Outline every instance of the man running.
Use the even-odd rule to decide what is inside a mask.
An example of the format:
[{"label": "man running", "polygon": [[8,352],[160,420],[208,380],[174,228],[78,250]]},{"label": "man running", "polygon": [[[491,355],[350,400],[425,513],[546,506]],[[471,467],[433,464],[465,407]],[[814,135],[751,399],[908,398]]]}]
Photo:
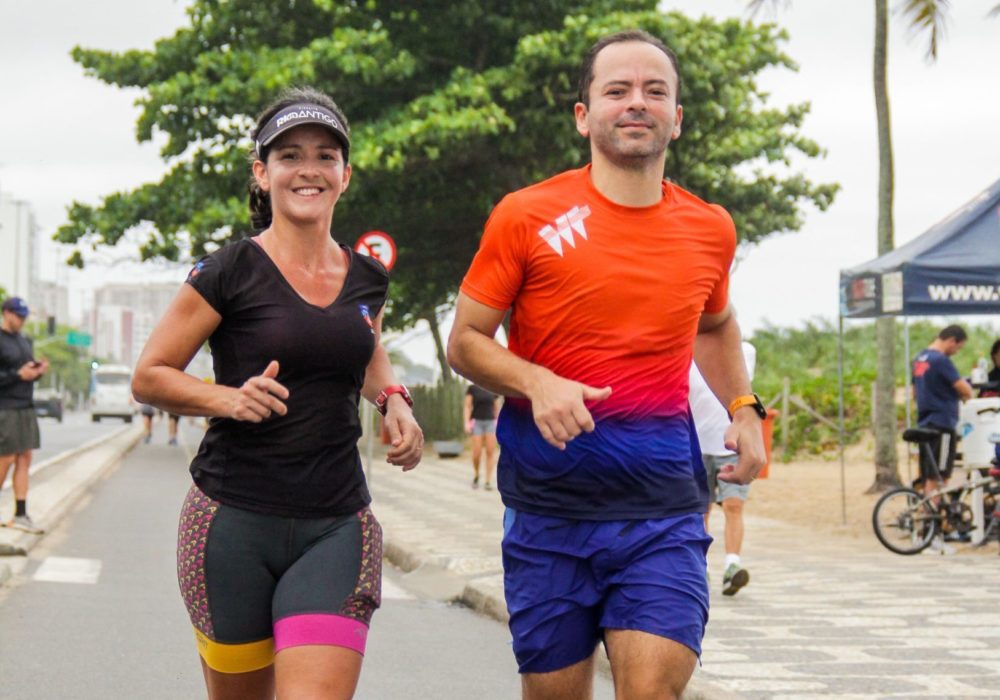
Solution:
[{"label": "man running", "polygon": [[[676,57],[659,39],[636,30],[604,37],[591,48],[582,65],[579,102],[574,107],[577,131],[590,142],[591,164],[508,195],[496,206],[486,226],[480,248],[461,287],[449,349],[451,365],[472,381],[507,398],[499,419],[500,462],[497,482],[506,506],[503,552],[506,600],[525,699],[538,700],[591,697],[595,645],[603,639],[610,659],[618,697],[679,697],[696,664],[709,607],[705,575],[707,482],[687,403],[688,370],[694,354],[711,389],[734,416],[725,441],[740,457],[720,472],[721,480],[748,484],[765,463],[761,427],[740,350],[740,331],[728,301],[728,273],[737,240],[730,215],[663,179],[667,145],[681,133],[680,81]],[[512,310],[509,351],[492,339],[508,308]]]}]

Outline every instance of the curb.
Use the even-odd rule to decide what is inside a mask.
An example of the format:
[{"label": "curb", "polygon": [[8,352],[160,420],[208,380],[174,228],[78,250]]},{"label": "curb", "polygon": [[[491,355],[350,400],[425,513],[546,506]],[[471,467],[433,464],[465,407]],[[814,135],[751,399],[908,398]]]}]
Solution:
[{"label": "curb", "polygon": [[[454,578],[458,584],[464,583],[459,594],[448,598],[506,625],[509,619],[502,590],[498,593],[495,585],[490,586],[483,576],[468,577],[449,570],[447,558],[442,561],[433,561],[431,556],[392,537],[392,533],[384,530],[383,554],[391,563],[407,573],[414,572],[423,567],[433,567],[442,571],[448,576]],[[716,684],[699,678],[695,672],[681,696],[681,700],[743,700],[743,696]],[[611,669],[606,655],[598,653],[596,659],[597,671],[611,678]]]},{"label": "curb", "polygon": [[[130,452],[143,436],[141,426],[136,425],[123,428],[55,456],[41,463],[29,473],[33,476],[39,471],[78,458],[85,459],[91,452],[95,452],[111,443],[117,442],[103,460],[93,465],[87,465],[75,479],[69,478],[63,488],[65,493],[57,498],[55,502],[39,516],[38,521],[44,526],[46,533],[51,531],[76,505],[90,490],[94,484],[104,478],[120,465],[124,456]],[[10,546],[21,548],[27,554],[44,538],[45,534],[18,533],[14,538]],[[11,566],[0,560],[0,587],[13,577]]]}]

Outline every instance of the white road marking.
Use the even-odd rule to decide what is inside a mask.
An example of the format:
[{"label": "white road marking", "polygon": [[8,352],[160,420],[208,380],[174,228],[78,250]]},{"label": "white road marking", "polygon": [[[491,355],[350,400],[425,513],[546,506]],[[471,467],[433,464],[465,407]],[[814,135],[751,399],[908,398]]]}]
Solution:
[{"label": "white road marking", "polygon": [[33,578],[36,581],[68,583],[97,584],[102,565],[101,561],[97,559],[92,559],[50,556],[45,559],[36,571]]}]

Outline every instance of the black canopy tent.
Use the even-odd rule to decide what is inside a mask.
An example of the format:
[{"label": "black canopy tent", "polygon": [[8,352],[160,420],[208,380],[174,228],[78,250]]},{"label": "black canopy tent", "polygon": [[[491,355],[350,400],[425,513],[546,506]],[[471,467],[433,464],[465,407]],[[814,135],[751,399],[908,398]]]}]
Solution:
[{"label": "black canopy tent", "polygon": [[[843,331],[844,319],[871,318],[890,315],[897,316],[960,315],[1000,314],[1000,179],[965,205],[912,241],[884,255],[840,273],[839,343],[838,348],[840,453],[843,518],[846,522],[846,499],[844,475],[844,400]],[[910,358],[908,325],[905,334],[906,354]],[[909,421],[909,391],[907,391],[907,417]]]}]

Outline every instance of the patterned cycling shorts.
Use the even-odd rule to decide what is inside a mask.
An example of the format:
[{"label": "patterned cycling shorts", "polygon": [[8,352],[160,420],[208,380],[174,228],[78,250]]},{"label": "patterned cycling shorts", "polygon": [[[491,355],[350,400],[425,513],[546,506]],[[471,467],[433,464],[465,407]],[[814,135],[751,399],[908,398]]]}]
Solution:
[{"label": "patterned cycling shorts", "polygon": [[364,654],[369,624],[381,598],[382,529],[368,507],[355,514],[329,518],[290,518],[257,513],[220,504],[192,485],[182,509],[178,533],[177,566],[180,589],[194,627],[200,655],[211,669],[226,673],[242,673],[271,666],[275,654],[286,648],[304,645],[328,645],[348,648]]}]

